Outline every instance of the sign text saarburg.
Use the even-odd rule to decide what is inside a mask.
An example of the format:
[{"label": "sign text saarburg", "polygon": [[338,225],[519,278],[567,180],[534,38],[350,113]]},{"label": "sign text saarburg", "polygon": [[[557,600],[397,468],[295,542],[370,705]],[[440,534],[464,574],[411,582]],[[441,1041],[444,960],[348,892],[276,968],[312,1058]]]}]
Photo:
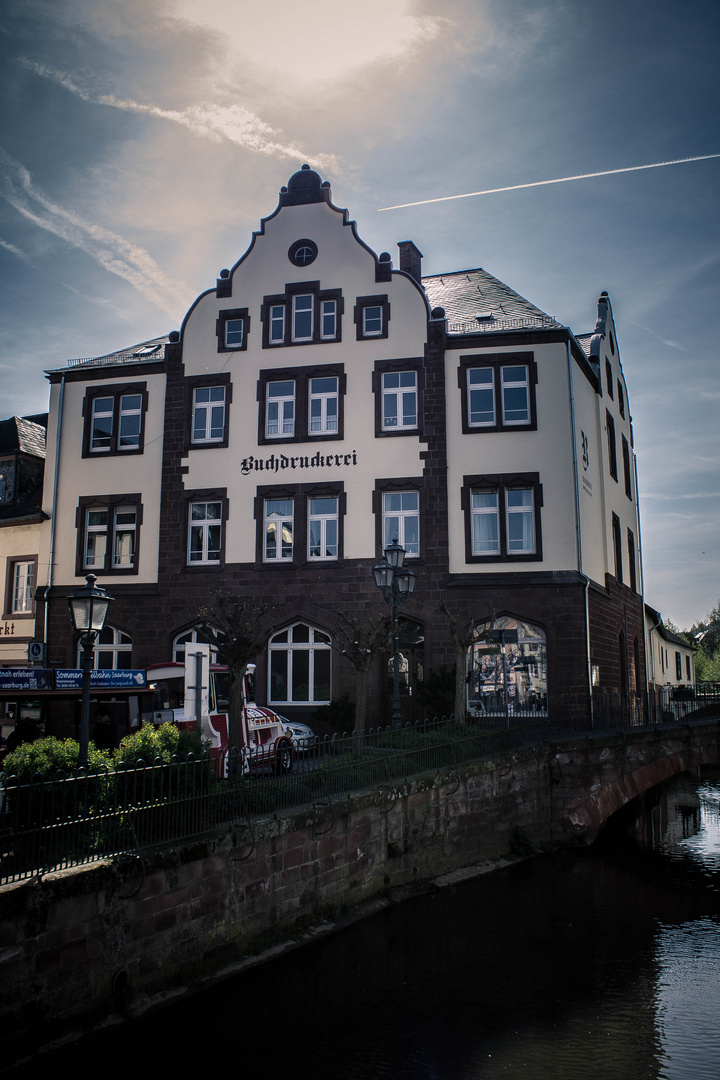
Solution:
[{"label": "sign text saarburg", "polygon": [[306,469],[357,465],[357,451],[344,454],[323,454],[292,456],[271,454],[269,458],[261,459],[251,455],[241,461],[241,474],[246,475],[252,472],[264,471],[274,473],[285,470]]}]

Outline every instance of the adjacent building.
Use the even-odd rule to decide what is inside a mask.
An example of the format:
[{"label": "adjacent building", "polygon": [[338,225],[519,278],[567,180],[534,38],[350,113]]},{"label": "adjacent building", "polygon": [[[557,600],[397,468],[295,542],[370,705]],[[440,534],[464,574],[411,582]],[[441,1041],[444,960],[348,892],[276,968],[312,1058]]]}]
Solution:
[{"label": "adjacent building", "polygon": [[[422,277],[422,255],[412,240],[399,243],[397,262],[368,248],[347,212],[333,205],[329,183],[307,166],[293,175],[242,256],[191,307],[178,331],[130,349],[49,372],[48,468],[41,517],[52,519],[44,534],[34,634],[46,643],[50,665],[75,666],[77,659],[66,600],[91,572],[115,599],[95,658],[100,667],[140,667],[179,656],[197,634],[198,611],[219,591],[264,605],[265,650],[258,658],[258,698],[288,716],[309,717],[317,707],[352,692],[353,670],[337,647],[337,612],[370,622],[385,609],[371,572],[387,544],[397,537],[418,580],[401,622],[403,705],[409,719],[421,714],[429,678],[453,667],[460,647],[467,659],[468,708],[476,714],[525,710],[562,716],[586,715],[591,692],[638,692],[646,688],[641,556],[632,422],[609,296],[599,295],[593,333],[577,335],[480,268]],[[388,668],[380,659],[373,675],[371,704],[377,717],[387,715]]]},{"label": "adjacent building", "polygon": [[686,640],[665,626],[662,615],[645,603],[645,635],[649,685],[652,690],[670,689],[674,692],[679,687],[695,684],[694,649]]},{"label": "adjacent building", "polygon": [[0,621],[0,667],[19,667],[28,664],[28,646],[35,636],[35,593],[37,584],[43,576],[39,571],[38,563],[42,532],[47,528],[48,516],[42,510],[47,414],[24,417],[13,417],[0,421],[0,586],[2,590],[2,617]]}]

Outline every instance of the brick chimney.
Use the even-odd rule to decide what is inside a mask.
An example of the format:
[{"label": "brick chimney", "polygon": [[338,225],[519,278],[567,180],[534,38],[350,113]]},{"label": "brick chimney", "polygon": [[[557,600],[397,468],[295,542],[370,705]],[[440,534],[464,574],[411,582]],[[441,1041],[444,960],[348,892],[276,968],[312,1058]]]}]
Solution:
[{"label": "brick chimney", "polygon": [[412,277],[420,284],[421,282],[421,274],[422,254],[413,242],[409,241],[398,242],[399,256],[400,254],[399,266],[400,270],[407,273]]}]

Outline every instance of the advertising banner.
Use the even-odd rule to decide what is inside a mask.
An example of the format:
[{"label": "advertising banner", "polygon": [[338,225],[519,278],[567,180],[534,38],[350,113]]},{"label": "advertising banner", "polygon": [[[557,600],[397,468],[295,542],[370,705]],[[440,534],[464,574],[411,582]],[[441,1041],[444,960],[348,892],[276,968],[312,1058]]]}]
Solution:
[{"label": "advertising banner", "polygon": [[50,690],[53,686],[53,673],[51,669],[31,668],[24,668],[20,669],[0,669],[0,691],[17,690]]},{"label": "advertising banner", "polygon": [[[92,669],[90,684],[92,689],[144,689],[146,685],[145,672],[141,669],[116,670],[112,669]],[[82,686],[82,669],[55,669],[55,690],[80,690]]]}]

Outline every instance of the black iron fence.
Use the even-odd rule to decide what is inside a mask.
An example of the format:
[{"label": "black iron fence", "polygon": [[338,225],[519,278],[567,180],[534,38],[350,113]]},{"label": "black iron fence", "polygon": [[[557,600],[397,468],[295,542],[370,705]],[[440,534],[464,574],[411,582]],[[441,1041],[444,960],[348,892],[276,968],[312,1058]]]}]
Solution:
[{"label": "black iron fence", "polygon": [[666,690],[646,695],[595,695],[592,716],[579,720],[559,719],[539,713],[437,719],[398,729],[375,729],[322,739],[296,740],[293,767],[287,774],[264,746],[257,757],[247,760],[233,751],[224,759],[204,757],[153,763],[138,761],[137,765],[25,779],[0,774],[0,882],[9,882],[125,853],[140,854],[155,847],[186,841],[229,826],[245,826],[248,846],[253,845],[253,823],[276,813],[302,807],[322,809],[353,792],[373,790],[380,804],[390,805],[410,778],[429,771],[447,771],[450,777],[462,763],[524,745],[535,745],[589,733],[706,722],[720,717],[720,687],[716,683],[692,688],[692,694]]}]

